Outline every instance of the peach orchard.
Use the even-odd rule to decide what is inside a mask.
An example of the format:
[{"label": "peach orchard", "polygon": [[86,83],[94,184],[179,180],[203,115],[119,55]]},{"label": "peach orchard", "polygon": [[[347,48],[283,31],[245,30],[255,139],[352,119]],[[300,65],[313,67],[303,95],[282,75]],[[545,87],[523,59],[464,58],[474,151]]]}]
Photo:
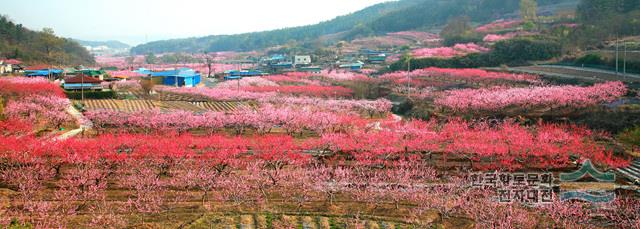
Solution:
[{"label": "peach orchard", "polygon": [[[14,191],[8,204],[0,205],[0,224],[6,225],[12,220],[27,222],[37,228],[120,227],[151,222],[182,209],[194,209],[200,214],[210,212],[314,211],[313,206],[319,204],[333,210],[347,203],[356,203],[359,209],[346,208],[341,214],[349,215],[402,214],[392,216],[403,222],[423,226],[441,223],[447,219],[471,219],[478,228],[536,228],[595,227],[604,221],[623,228],[640,227],[639,200],[624,196],[604,207],[581,202],[565,202],[557,200],[545,205],[530,205],[523,203],[500,204],[495,201],[496,189],[471,189],[466,176],[473,171],[531,172],[542,171],[558,172],[574,169],[576,164],[588,159],[604,170],[626,166],[631,162],[611,144],[611,134],[569,122],[562,123],[522,118],[532,109],[567,109],[572,111],[605,105],[627,95],[627,86],[616,81],[589,86],[548,85],[538,76],[469,69],[446,69],[430,68],[409,72],[397,72],[374,76],[344,72],[300,73],[251,78],[221,83],[211,88],[181,88],[155,86],[157,92],[191,96],[200,96],[212,101],[247,101],[249,105],[232,111],[197,113],[179,110],[151,110],[135,112],[92,110],[84,112],[84,118],[76,120],[65,111],[70,104],[60,87],[45,80],[14,78],[0,78],[0,94],[4,101],[0,137],[0,185]],[[423,91],[417,99],[431,104],[434,117],[423,120],[393,115],[391,98],[417,91]],[[52,138],[60,126],[75,127],[91,123],[92,127],[86,134],[66,139]],[[137,83],[120,83],[121,90],[139,90]],[[499,118],[485,114],[506,109],[514,111]],[[482,29],[510,26],[520,22],[499,22]],[[479,46],[457,48],[468,52],[485,51]],[[439,218],[429,221],[424,217],[428,212],[436,212]],[[374,95],[359,93],[372,89],[381,92]],[[457,89],[451,85],[465,85]]]}]

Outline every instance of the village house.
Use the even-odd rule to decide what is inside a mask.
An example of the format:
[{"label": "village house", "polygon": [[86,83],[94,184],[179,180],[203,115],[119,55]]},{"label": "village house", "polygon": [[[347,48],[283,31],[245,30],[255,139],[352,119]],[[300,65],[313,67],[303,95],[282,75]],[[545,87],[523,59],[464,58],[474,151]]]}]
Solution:
[{"label": "village house", "polygon": [[21,61],[13,59],[0,59],[0,74],[11,73],[13,73],[21,62]]},{"label": "village house", "polygon": [[63,88],[66,90],[101,90],[104,88],[101,84],[103,81],[99,79],[85,75],[81,74],[78,74],[80,75],[65,78],[63,82]]},{"label": "village house", "polygon": [[9,64],[6,63],[2,60],[0,60],[0,74],[11,73],[13,71],[12,66],[13,65]]},{"label": "village house", "polygon": [[18,65],[22,64],[22,62],[18,60],[14,59],[3,59],[5,60],[0,60],[0,74],[4,74],[13,73],[17,71],[22,68]]}]

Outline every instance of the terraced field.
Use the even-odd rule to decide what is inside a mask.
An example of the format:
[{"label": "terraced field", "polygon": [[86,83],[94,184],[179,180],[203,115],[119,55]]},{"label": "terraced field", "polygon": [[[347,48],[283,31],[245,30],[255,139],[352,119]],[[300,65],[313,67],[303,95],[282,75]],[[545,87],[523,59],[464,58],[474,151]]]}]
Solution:
[{"label": "terraced field", "polygon": [[208,111],[223,112],[235,111],[238,107],[249,106],[249,104],[245,102],[223,102],[201,101],[197,102],[181,101],[169,101],[147,100],[122,100],[108,99],[106,100],[85,100],[85,110],[109,110],[125,112],[133,112],[156,109],[167,110],[182,110],[196,112],[204,112]]},{"label": "terraced field", "polygon": [[203,96],[192,95],[186,94],[178,94],[165,92],[161,92],[151,95],[147,94],[141,90],[130,91],[126,92],[126,94],[138,99],[156,100],[165,101],[179,101],[200,102],[209,101],[211,100]]},{"label": "terraced field", "polygon": [[382,229],[411,228],[415,228],[408,224],[401,222],[388,221],[376,219],[363,219],[359,220],[352,218],[347,218],[336,216],[314,215],[293,215],[283,214],[275,215],[267,212],[263,214],[222,215],[206,215],[183,228],[192,229],[218,228],[231,229],[241,228],[244,229],[255,229],[278,228],[282,227],[289,228],[320,229],[345,228],[359,228]]}]

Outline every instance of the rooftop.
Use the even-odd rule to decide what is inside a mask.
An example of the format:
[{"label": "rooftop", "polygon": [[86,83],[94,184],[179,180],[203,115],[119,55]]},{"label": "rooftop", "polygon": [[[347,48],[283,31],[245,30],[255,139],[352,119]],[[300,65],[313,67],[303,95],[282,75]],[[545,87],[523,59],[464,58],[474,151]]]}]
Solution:
[{"label": "rooftop", "polygon": [[103,81],[89,76],[84,75],[80,74],[82,75],[79,75],[72,77],[65,78],[65,83],[100,83]]}]

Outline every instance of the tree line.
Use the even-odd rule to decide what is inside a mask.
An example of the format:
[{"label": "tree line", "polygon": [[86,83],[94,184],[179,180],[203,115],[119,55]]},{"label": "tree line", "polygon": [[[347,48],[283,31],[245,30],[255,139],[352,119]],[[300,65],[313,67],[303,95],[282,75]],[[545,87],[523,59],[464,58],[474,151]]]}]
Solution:
[{"label": "tree line", "polygon": [[395,71],[406,70],[409,65],[412,70],[430,67],[451,68],[466,68],[489,67],[496,67],[504,64],[513,65],[523,65],[530,61],[547,60],[561,55],[561,47],[559,43],[552,41],[547,41],[530,38],[521,38],[502,41],[496,43],[491,51],[487,53],[476,53],[448,59],[432,58],[412,59],[408,56],[403,57],[401,60],[394,63],[390,66],[390,70]]}]

